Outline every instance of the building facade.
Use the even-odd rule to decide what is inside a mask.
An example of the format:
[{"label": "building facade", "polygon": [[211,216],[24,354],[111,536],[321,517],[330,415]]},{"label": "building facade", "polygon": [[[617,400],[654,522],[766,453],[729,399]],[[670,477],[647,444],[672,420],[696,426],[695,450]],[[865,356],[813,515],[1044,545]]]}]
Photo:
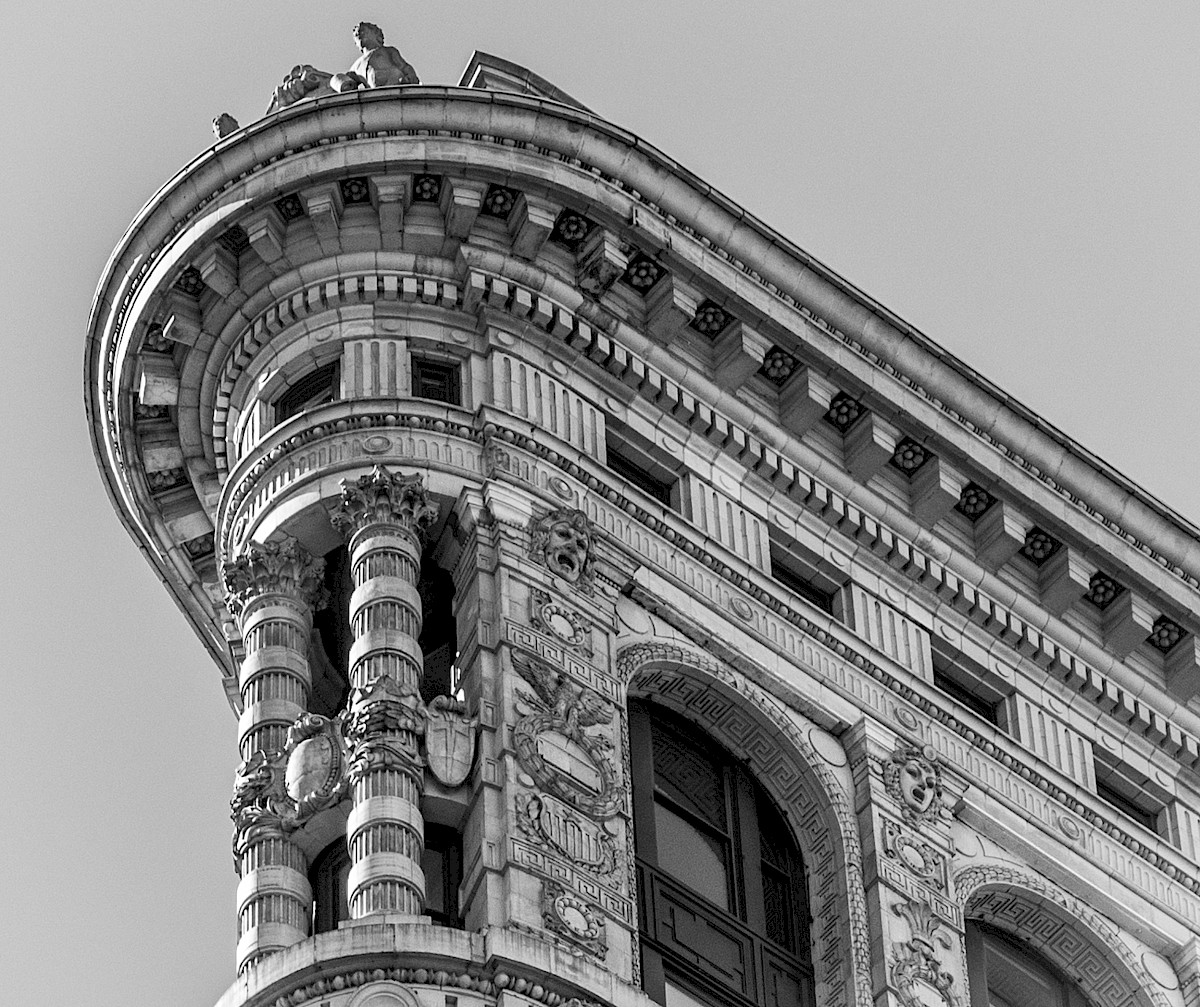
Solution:
[{"label": "building facade", "polygon": [[426,87],[367,24],[353,73],[334,75],[301,66],[277,89],[267,116],[244,128],[222,116],[218,142],[153,197],[112,255],[98,290],[87,338],[86,398],[99,464],[117,512],[213,658],[237,719],[229,737],[238,943],[223,1007],[634,1007],[639,1004],[1186,1007],[1200,1006],[1200,540],[1196,529],[687,170],[523,68],[477,53],[458,87]]}]

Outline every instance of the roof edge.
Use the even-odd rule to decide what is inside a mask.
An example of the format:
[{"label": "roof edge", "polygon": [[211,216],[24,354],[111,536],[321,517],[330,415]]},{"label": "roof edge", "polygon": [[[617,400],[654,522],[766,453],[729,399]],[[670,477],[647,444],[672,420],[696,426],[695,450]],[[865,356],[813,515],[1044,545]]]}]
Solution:
[{"label": "roof edge", "polygon": [[539,75],[516,63],[479,50],[475,50],[459,81],[459,86],[464,87],[529,95],[555,101],[594,115],[593,111],[566,92]]}]

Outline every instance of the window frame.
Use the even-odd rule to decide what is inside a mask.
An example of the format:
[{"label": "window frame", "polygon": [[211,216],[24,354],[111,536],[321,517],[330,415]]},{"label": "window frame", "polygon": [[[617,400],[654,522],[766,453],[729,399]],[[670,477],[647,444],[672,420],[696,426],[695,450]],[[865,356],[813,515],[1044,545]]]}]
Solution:
[{"label": "window frame", "polygon": [[[789,829],[785,836],[794,856],[789,902],[793,918],[788,929],[794,942],[791,948],[768,939],[763,888],[763,851],[759,839],[760,801],[766,801],[784,828],[787,821],[763,789],[740,763],[708,736],[681,717],[645,700],[633,699],[628,709],[632,775],[635,860],[637,865],[644,992],[658,1003],[665,1003],[667,981],[712,1004],[767,1005],[767,966],[779,967],[796,979],[804,1007],[816,1003],[811,944],[811,919],[803,859]],[[654,806],[660,792],[654,781],[652,722],[656,720],[705,753],[719,752],[728,827],[730,910],[724,910],[659,866]],[[661,942],[655,936],[656,899],[662,891],[670,891],[704,919],[753,952],[753,995],[724,984]]]}]

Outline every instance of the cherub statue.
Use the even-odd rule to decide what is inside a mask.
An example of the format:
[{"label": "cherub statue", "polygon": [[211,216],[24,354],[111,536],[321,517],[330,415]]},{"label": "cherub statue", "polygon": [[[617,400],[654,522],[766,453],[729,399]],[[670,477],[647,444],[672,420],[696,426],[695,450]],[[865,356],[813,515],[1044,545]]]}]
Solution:
[{"label": "cherub statue", "polygon": [[384,45],[384,33],[376,24],[361,21],[354,29],[355,38],[362,54],[347,72],[333,75],[329,85],[338,92],[353,91],[360,87],[372,88],[400,84],[420,84],[419,79],[414,69],[403,57],[396,47]]}]

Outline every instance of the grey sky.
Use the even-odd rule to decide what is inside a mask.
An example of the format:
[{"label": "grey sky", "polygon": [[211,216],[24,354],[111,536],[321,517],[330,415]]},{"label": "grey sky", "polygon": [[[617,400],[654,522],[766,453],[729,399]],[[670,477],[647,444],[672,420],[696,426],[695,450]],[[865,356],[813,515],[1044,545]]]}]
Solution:
[{"label": "grey sky", "polygon": [[83,418],[80,368],[88,306],[104,261],[135,213],[164,181],[212,142],[208,120],[227,109],[245,124],[262,113],[274,85],[295,62],[342,70],[353,60],[352,23],[376,20],[428,83],[455,83],[474,47],[523,63],[680,161],[1191,519],[1200,520],[1200,441],[1197,437],[1200,303],[1200,4],[1188,2],[856,3],[511,2],[418,4],[277,2],[167,5],[117,0],[113,4],[11,4],[0,37],[6,86],[0,110],[2,219],[3,457],[11,509],[4,530],[3,626],[10,798],[4,818],[0,940],[6,1002],[211,1005],[232,979],[234,884],[226,807],[235,760],[235,726],[211,665],[113,515],[96,473]]}]

